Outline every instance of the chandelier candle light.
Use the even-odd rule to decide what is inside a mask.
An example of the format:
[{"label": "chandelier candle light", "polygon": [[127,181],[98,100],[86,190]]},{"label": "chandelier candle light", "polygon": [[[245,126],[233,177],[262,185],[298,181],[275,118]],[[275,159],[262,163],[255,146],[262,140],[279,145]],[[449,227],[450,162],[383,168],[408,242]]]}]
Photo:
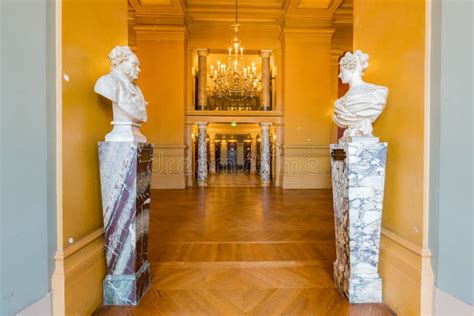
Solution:
[{"label": "chandelier candle light", "polygon": [[217,67],[210,66],[210,77],[213,82],[213,87],[210,91],[211,96],[219,98],[225,98],[232,101],[242,102],[257,98],[261,91],[261,76],[257,74],[256,66],[254,62],[250,65],[246,65],[244,55],[244,49],[241,45],[238,35],[240,28],[238,21],[238,1],[236,1],[236,15],[235,22],[232,26],[234,33],[233,39],[231,43],[232,46],[228,48],[228,53],[227,64],[217,61]]}]

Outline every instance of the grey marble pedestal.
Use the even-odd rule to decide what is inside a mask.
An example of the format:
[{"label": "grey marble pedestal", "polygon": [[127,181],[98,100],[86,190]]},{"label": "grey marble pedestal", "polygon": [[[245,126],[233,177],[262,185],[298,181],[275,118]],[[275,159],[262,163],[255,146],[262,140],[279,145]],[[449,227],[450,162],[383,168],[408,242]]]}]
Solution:
[{"label": "grey marble pedestal", "polygon": [[103,284],[103,305],[136,305],[149,287],[151,283],[150,274],[150,265],[147,257],[149,216],[153,149],[151,144],[131,142],[99,142],[100,171],[105,237],[107,274]]},{"label": "grey marble pedestal", "polygon": [[342,142],[330,146],[331,154],[332,180],[336,238],[336,253],[337,257],[334,263],[334,280],[339,291],[348,298],[350,303],[377,303],[382,301],[382,281],[378,272],[379,251],[386,161],[387,143],[380,143],[377,138],[354,139],[350,142]]}]

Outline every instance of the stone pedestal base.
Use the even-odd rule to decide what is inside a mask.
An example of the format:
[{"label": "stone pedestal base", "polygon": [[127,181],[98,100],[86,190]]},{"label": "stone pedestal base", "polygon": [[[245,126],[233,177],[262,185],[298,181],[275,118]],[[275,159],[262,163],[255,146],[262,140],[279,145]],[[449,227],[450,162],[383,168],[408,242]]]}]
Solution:
[{"label": "stone pedestal base", "polygon": [[136,305],[151,285],[151,278],[149,261],[146,261],[142,266],[138,272],[133,275],[107,275],[103,282],[103,305]]},{"label": "stone pedestal base", "polygon": [[350,142],[343,142],[331,145],[331,159],[336,238],[336,252],[337,258],[334,264],[334,281],[340,292],[348,298],[350,303],[378,303],[382,301],[382,281],[378,273],[379,252],[386,159],[387,144],[378,142],[377,138],[361,138],[361,140],[355,139]]},{"label": "stone pedestal base", "polygon": [[359,303],[378,303],[382,302],[382,280],[378,274],[362,274],[350,276],[346,272],[346,267],[341,267],[337,261],[333,263],[334,269],[334,275],[333,275],[336,286],[341,293],[349,299],[349,302],[354,304]]},{"label": "stone pedestal base", "polygon": [[107,271],[103,286],[104,305],[136,305],[149,287],[151,283],[150,274],[150,265],[147,258],[149,217],[153,149],[151,144],[132,142],[99,142],[100,171],[105,237]]},{"label": "stone pedestal base", "polygon": [[207,187],[207,180],[197,180],[197,182],[196,182],[198,187]]}]

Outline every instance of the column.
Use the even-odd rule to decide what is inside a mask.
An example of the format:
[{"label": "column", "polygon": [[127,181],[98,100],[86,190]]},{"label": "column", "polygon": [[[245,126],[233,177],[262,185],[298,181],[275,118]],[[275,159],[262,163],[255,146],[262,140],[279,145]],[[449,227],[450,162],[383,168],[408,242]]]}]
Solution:
[{"label": "column", "polygon": [[251,135],[251,161],[250,172],[251,174],[255,174],[256,173],[256,169],[257,151],[257,139],[256,135]]},{"label": "column", "polygon": [[215,134],[210,134],[209,137],[209,151],[210,149],[209,158],[209,170],[210,174],[215,174],[216,172],[215,150]]},{"label": "column", "polygon": [[271,83],[271,75],[270,58],[272,51],[270,50],[261,50],[260,55],[262,62],[262,88],[260,100],[260,106],[262,110],[271,110],[271,91],[270,87]]},{"label": "column", "polygon": [[207,107],[207,63],[208,49],[197,49],[198,59],[198,92],[197,90],[198,96],[198,109],[202,110]]},{"label": "column", "polygon": [[270,129],[271,123],[265,123],[260,123],[261,129],[261,143],[260,166],[260,174],[262,185],[270,185]]},{"label": "column", "polygon": [[207,128],[208,122],[197,122],[198,130],[198,135],[197,144],[198,148],[197,161],[197,178],[199,186],[205,186],[208,175],[207,168]]},{"label": "column", "polygon": [[222,169],[221,169],[223,173],[227,173],[227,141],[225,140],[221,140],[221,153],[220,162]]}]

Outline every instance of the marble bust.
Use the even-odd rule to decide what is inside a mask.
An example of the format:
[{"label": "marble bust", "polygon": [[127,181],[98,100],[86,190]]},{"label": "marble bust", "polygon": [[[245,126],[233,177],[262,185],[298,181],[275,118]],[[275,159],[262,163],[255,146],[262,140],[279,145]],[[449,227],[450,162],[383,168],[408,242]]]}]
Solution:
[{"label": "marble bust", "polygon": [[368,55],[358,50],[353,53],[348,52],[340,59],[340,72],[339,77],[344,84],[349,84],[349,89],[346,94],[335,102],[333,120],[338,126],[346,129],[341,141],[349,141],[355,137],[373,138],[372,131],[373,131],[372,124],[380,115],[385,107],[388,94],[388,88],[365,82],[361,79],[368,66]]},{"label": "marble bust", "polygon": [[137,57],[128,46],[115,46],[108,56],[111,63],[111,69],[110,73],[103,76],[98,79],[95,85],[94,91],[106,98],[112,101],[113,115],[113,120],[111,123],[113,127],[112,131],[106,135],[105,141],[112,142],[146,142],[146,138],[140,131],[141,123],[147,121],[146,102],[140,89],[135,83],[140,71],[140,64]]}]

